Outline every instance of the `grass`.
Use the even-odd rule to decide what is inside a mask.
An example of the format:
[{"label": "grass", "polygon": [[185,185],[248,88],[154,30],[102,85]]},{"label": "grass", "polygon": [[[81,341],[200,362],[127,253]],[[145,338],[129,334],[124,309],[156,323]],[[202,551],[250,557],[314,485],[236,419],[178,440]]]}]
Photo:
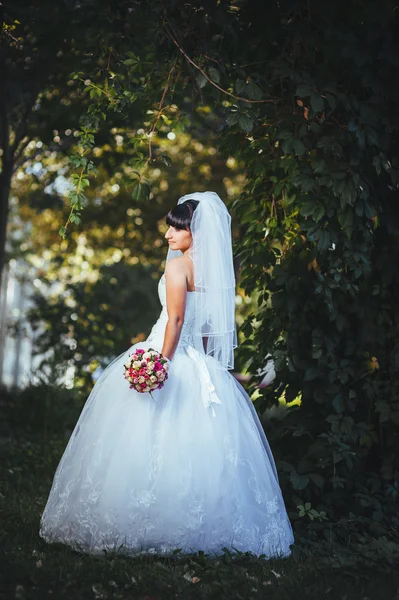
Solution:
[{"label": "grass", "polygon": [[75,600],[98,599],[138,599],[142,600],[197,599],[216,599],[319,600],[324,597],[328,600],[393,600],[399,597],[399,573],[385,564],[377,564],[371,570],[368,564],[345,567],[336,560],[330,563],[322,556],[297,552],[288,559],[267,561],[248,554],[239,555],[227,553],[216,559],[200,553],[188,556],[178,555],[169,558],[152,556],[129,558],[114,553],[98,557],[80,554],[61,544],[48,545],[38,536],[39,520],[47,498],[54,471],[67,440],[53,437],[44,441],[26,432],[18,437],[6,435],[1,438],[1,490],[0,501],[2,525],[0,536],[0,562],[1,568],[0,599],[42,600],[46,598]]}]

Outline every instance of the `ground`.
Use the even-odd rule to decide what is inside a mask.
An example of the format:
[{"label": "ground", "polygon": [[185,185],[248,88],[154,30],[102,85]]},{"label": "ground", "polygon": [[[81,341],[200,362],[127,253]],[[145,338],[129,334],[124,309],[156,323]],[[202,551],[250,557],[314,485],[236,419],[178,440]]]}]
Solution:
[{"label": "ground", "polygon": [[399,600],[399,573],[386,565],[377,564],[371,570],[369,565],[343,566],[337,560],[330,562],[324,557],[302,552],[299,547],[290,559],[269,561],[249,555],[232,555],[228,553],[215,560],[201,554],[183,557],[177,554],[173,557],[160,559],[156,557],[134,558],[112,555],[96,558],[77,553],[60,544],[48,545],[38,535],[39,521],[48,493],[54,471],[66,443],[66,438],[39,438],[26,432],[22,435],[8,435],[4,432],[1,438],[1,490],[0,501],[3,525],[0,535],[0,560],[1,570],[0,599],[42,600],[46,598],[84,600],[92,598],[158,600],[181,599],[220,599],[319,600],[324,597],[328,600]]}]

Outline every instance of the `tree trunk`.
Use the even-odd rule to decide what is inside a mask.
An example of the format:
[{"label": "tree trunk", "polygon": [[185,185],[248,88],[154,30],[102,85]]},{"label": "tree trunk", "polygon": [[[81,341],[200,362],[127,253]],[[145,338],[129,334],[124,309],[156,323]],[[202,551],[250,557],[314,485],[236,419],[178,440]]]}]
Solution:
[{"label": "tree trunk", "polygon": [[[2,86],[2,93],[0,93],[0,147],[2,151],[0,181],[0,287],[5,260],[6,235],[9,210],[9,198],[13,168],[13,150],[10,145],[9,115],[8,113],[9,105],[6,86],[7,78],[6,57],[7,41],[3,31],[1,32],[0,39],[0,79]],[[4,13],[4,6],[0,2],[0,21],[3,25]]]},{"label": "tree trunk", "polygon": [[7,295],[9,276],[9,272],[8,265],[4,265],[0,286],[0,387],[3,381],[4,359],[4,354],[6,337],[7,329],[6,325],[7,303]]},{"label": "tree trunk", "polygon": [[2,171],[0,175],[0,283],[2,278],[2,274],[5,262],[6,250],[6,236],[9,211],[9,197],[11,184],[12,172],[11,165],[7,165],[4,160]]}]

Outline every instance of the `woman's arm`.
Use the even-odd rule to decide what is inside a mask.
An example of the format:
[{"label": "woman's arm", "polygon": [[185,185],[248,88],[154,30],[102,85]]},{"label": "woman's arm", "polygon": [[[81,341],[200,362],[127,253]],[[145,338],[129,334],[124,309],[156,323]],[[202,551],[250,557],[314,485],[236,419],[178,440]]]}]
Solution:
[{"label": "woman's arm", "polygon": [[184,321],[184,315],[185,311],[187,290],[186,275],[178,258],[169,260],[165,271],[166,285],[166,302],[168,317],[164,338],[162,353],[165,357],[171,360],[175,352],[180,336],[181,331]]}]

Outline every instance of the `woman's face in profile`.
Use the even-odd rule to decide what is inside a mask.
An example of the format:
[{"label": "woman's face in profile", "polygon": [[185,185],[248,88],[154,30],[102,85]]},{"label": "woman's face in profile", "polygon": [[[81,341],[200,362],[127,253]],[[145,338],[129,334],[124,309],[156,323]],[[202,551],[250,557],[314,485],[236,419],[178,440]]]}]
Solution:
[{"label": "woman's face in profile", "polygon": [[193,237],[189,229],[176,229],[176,227],[172,227],[170,224],[169,228],[165,234],[165,238],[167,239],[169,246],[172,250],[180,250],[183,252],[189,248],[191,244]]},{"label": "woman's face in profile", "polygon": [[178,229],[170,225],[165,235],[166,240],[168,241],[169,247],[173,250],[180,250],[183,252],[189,248],[191,244],[192,240],[192,235],[190,229]]}]

